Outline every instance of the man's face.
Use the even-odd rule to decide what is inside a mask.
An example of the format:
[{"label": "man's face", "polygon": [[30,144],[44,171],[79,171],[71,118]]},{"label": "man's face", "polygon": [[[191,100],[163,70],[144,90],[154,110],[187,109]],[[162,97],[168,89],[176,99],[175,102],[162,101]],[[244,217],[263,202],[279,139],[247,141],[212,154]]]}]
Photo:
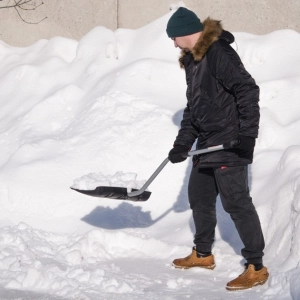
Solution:
[{"label": "man's face", "polygon": [[203,32],[197,32],[193,34],[180,37],[171,38],[174,42],[174,46],[177,47],[181,48],[180,49],[188,52],[193,50],[193,49],[200,37],[202,33]]},{"label": "man's face", "polygon": [[178,47],[182,50],[189,51],[191,50],[190,40],[189,40],[188,36],[184,36],[182,37],[177,37],[171,38],[174,42],[174,46],[177,47]]}]

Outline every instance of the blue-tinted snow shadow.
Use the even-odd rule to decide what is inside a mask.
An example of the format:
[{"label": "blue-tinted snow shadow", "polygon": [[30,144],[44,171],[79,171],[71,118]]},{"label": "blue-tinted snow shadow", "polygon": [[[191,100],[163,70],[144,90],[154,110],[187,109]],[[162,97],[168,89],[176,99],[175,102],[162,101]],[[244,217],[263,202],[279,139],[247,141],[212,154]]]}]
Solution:
[{"label": "blue-tinted snow shadow", "polygon": [[122,202],[118,207],[114,208],[98,206],[90,213],[82,218],[81,220],[93,226],[105,229],[111,229],[134,228],[144,228],[149,227],[157,222],[166,216],[173,209],[171,208],[169,209],[156,219],[152,219],[150,211],[143,212],[141,206],[135,206],[131,204],[126,202]]},{"label": "blue-tinted snow shadow", "polygon": [[[184,212],[190,209],[188,198],[188,186],[189,176],[191,171],[192,165],[192,159],[188,157],[189,161],[188,166],[185,172],[184,179],[179,193],[177,197],[176,201],[173,206],[173,210],[176,212],[181,213],[179,212]],[[178,127],[178,130],[180,128],[180,124],[183,116],[183,110],[184,109],[177,111],[174,115],[172,119],[173,123]],[[174,139],[175,141],[175,136]]]},{"label": "blue-tinted snow shadow", "polygon": [[40,300],[44,299],[59,300],[68,300],[69,298],[62,297],[53,295],[53,293],[41,293],[34,291],[28,291],[23,289],[17,290],[11,289],[1,288],[0,295],[0,299],[11,300],[17,299],[28,300]]}]

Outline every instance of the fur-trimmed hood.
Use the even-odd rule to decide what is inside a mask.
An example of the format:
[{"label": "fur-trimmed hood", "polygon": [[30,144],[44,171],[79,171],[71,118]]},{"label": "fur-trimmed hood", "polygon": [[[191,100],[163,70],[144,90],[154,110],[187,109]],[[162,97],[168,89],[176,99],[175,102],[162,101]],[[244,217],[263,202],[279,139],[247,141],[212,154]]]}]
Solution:
[{"label": "fur-trimmed hood", "polygon": [[[191,52],[193,56],[195,61],[200,61],[203,57],[213,42],[214,42],[220,39],[218,38],[223,38],[229,43],[230,43],[234,42],[234,38],[232,34],[226,31],[224,31],[220,21],[214,20],[208,17],[208,18],[204,20],[203,25],[204,25],[204,29],[196,44],[192,50]],[[182,49],[180,59],[179,57],[180,66],[183,67],[183,58],[187,53],[184,49],[183,51]]]}]

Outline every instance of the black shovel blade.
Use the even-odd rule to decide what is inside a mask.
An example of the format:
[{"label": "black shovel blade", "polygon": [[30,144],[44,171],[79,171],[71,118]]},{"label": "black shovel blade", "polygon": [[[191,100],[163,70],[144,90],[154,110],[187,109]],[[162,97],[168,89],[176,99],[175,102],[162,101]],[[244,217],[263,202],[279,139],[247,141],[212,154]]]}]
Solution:
[{"label": "black shovel blade", "polygon": [[[143,202],[148,200],[151,194],[151,192],[147,191],[145,191],[141,194],[137,196],[128,197],[127,188],[121,187],[101,186],[100,186],[93,190],[81,190],[70,187],[72,189],[80,193],[90,196],[104,198],[108,198],[120,200],[128,200],[138,202]],[[132,192],[138,190],[134,189],[133,188]]]}]

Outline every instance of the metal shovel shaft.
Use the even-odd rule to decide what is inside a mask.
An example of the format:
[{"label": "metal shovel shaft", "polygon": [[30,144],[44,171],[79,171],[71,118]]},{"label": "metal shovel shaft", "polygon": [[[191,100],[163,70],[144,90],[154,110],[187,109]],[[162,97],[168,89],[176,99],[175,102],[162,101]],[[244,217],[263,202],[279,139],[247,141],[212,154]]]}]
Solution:
[{"label": "metal shovel shaft", "polygon": [[205,153],[217,151],[225,149],[223,145],[217,145],[219,146],[215,146],[203,149],[191,151],[188,152],[188,156],[192,156],[200,154],[204,154]]},{"label": "metal shovel shaft", "polygon": [[[127,196],[132,197],[137,196],[142,194],[152,182],[161,171],[166,165],[169,161],[169,160],[170,159],[166,158],[155,171],[147,181],[142,187],[141,189],[133,192],[129,192]],[[205,149],[190,151],[188,152],[188,156],[192,156],[200,154],[222,150],[224,149],[223,145],[219,145],[219,146],[210,147]]]}]

